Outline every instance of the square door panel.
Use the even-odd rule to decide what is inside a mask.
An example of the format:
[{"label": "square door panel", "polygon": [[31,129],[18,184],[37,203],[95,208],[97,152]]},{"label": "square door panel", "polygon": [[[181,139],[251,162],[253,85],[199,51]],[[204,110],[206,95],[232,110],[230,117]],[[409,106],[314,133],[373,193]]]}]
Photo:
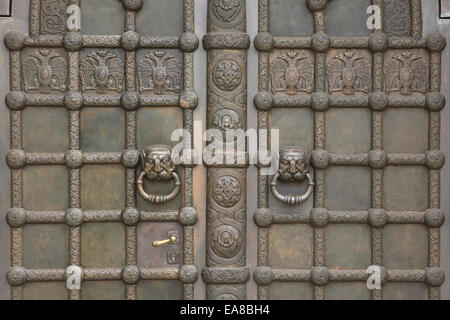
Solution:
[{"label": "square door panel", "polygon": [[362,109],[332,109],[326,112],[326,149],[332,153],[366,153],[370,151],[371,145],[371,115],[370,111]]},{"label": "square door panel", "polygon": [[64,224],[38,224],[34,225],[30,224],[25,226],[23,232],[23,257],[24,267],[34,269],[66,268],[68,266],[69,248],[69,228]]},{"label": "square door panel", "polygon": [[350,211],[367,210],[371,205],[370,197],[371,189],[371,178],[370,169],[366,167],[332,167],[327,169],[326,176],[325,190],[326,192],[326,202],[328,210],[352,210]]},{"label": "square door panel", "polygon": [[139,300],[179,300],[183,299],[183,283],[177,280],[148,280],[146,281],[140,281],[137,286],[137,295]]},{"label": "square door panel", "polygon": [[293,37],[310,36],[314,33],[314,26],[313,15],[306,5],[306,0],[269,0],[269,19],[270,33],[275,36],[289,36]]},{"label": "square door panel", "polygon": [[124,10],[121,1],[109,0],[81,0],[81,31],[83,34],[100,35],[121,35],[124,31]]},{"label": "square door panel", "polygon": [[326,265],[331,269],[366,269],[371,263],[371,246],[370,227],[362,224],[337,224],[333,225],[328,225],[326,228],[325,240],[326,238]]},{"label": "square door panel", "polygon": [[96,210],[105,210],[109,209],[122,210],[125,205],[125,169],[120,165],[85,165],[81,170],[81,204],[83,209]]},{"label": "square door panel", "polygon": [[313,230],[308,224],[287,224],[285,225],[272,225],[269,230],[269,261],[271,268],[278,269],[308,269],[312,267],[313,261]]},{"label": "square door panel", "polygon": [[273,282],[269,287],[269,300],[313,300],[313,287],[310,283],[292,282]]},{"label": "square door panel", "polygon": [[371,292],[367,287],[366,282],[347,282],[345,283],[342,282],[338,283],[331,283],[325,286],[325,299],[330,300],[371,300]]},{"label": "square door panel", "polygon": [[39,153],[44,152],[66,152],[68,148],[68,113],[65,108],[59,107],[35,107],[31,108],[25,108],[22,119],[23,131],[23,143],[25,152],[35,152]]},{"label": "square door panel", "polygon": [[125,148],[125,112],[119,108],[84,108],[81,112],[81,149],[85,152],[122,152]]},{"label": "square door panel", "polygon": [[23,300],[67,300],[69,295],[68,289],[67,289],[65,281],[59,281],[57,282],[34,282],[26,283],[23,287]]},{"label": "square door panel", "polygon": [[426,227],[422,225],[391,225],[384,226],[383,235],[383,248],[384,264],[387,269],[404,269],[408,270],[415,269],[425,269],[428,265],[428,231]]},{"label": "square door panel", "polygon": [[386,300],[427,300],[429,296],[428,293],[428,286],[423,283],[387,283],[383,285],[383,299]]},{"label": "square door panel", "polygon": [[65,210],[68,206],[68,169],[64,166],[49,165],[47,166],[30,166],[23,169],[23,183],[24,205],[25,209],[37,211],[44,210]]},{"label": "square door panel", "polygon": [[402,210],[411,211],[423,211],[427,209],[428,205],[428,172],[427,168],[418,166],[408,167],[393,167],[389,166],[384,171],[384,205],[387,210],[396,211]]},{"label": "square door panel", "polygon": [[81,288],[81,300],[125,300],[125,285],[123,281],[83,281]]},{"label": "square door panel", "polygon": [[428,150],[428,144],[429,116],[427,110],[417,109],[388,109],[383,113],[384,119],[384,126],[383,141],[385,151],[391,153],[423,153]]},{"label": "square door panel", "polygon": [[122,268],[125,262],[125,228],[121,223],[109,222],[104,223],[86,223],[82,225],[81,232],[81,262],[83,267],[88,267],[108,268],[117,267]]},{"label": "square door panel", "polygon": [[145,0],[142,8],[137,15],[136,24],[137,22],[137,32],[142,35],[151,36],[179,36],[183,31],[183,1],[175,0],[166,0],[162,1],[158,0]]},{"label": "square door panel", "polygon": [[270,111],[270,128],[273,130],[279,130],[279,141],[280,149],[290,146],[296,146],[305,148],[311,151],[314,146],[314,122],[313,113],[311,110],[302,108],[293,108],[289,109],[283,108],[276,108]]},{"label": "square door panel", "polygon": [[366,13],[367,7],[371,5],[371,0],[340,0],[329,2],[325,11],[326,18],[326,24],[327,34],[331,36],[344,36],[348,37],[353,36],[367,36],[372,32],[367,27],[367,23],[368,16]]}]

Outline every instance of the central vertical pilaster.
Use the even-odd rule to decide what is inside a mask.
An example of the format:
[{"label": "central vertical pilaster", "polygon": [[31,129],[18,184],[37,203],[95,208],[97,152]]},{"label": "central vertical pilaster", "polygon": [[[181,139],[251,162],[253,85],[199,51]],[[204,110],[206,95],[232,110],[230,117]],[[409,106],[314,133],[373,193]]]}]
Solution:
[{"label": "central vertical pilaster", "polygon": [[208,52],[207,85],[207,129],[216,129],[213,140],[217,142],[214,155],[224,153],[223,157],[215,157],[214,161],[205,161],[208,171],[206,267],[202,271],[202,276],[207,286],[207,299],[246,299],[246,284],[249,278],[249,270],[246,266],[246,184],[247,156],[243,157],[245,161],[239,161],[239,157],[225,157],[225,151],[236,150],[246,151],[245,139],[233,141],[230,147],[225,144],[226,136],[235,130],[246,131],[247,121],[247,53],[250,42],[249,37],[246,33],[246,23],[245,0],[208,0],[208,29],[203,41],[203,46]]}]

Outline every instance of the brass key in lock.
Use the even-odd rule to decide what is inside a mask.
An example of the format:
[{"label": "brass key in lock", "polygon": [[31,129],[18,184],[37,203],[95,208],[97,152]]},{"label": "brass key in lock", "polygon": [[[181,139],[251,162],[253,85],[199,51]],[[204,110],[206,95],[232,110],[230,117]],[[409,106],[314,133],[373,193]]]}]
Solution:
[{"label": "brass key in lock", "polygon": [[171,235],[168,239],[162,240],[153,241],[152,245],[154,246],[152,247],[158,247],[164,245],[164,244],[177,243],[177,237],[175,235]]}]

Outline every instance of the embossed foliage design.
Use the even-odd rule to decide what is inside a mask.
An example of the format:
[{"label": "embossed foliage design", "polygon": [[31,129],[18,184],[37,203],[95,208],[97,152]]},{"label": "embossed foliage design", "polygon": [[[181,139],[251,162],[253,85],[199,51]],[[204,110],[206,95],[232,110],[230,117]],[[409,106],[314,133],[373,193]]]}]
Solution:
[{"label": "embossed foliage design", "polygon": [[52,90],[64,92],[66,88],[67,72],[67,64],[65,59],[56,51],[45,49],[33,51],[28,57],[24,59],[22,72],[23,74],[24,89],[27,93],[32,90],[39,90],[40,93],[47,94]]},{"label": "embossed foliage design", "polygon": [[138,64],[138,74],[139,88],[140,92],[150,91],[157,95],[161,95],[167,92],[171,92],[176,93],[180,92],[181,86],[181,63],[174,55],[164,52],[154,52],[146,55]]},{"label": "embossed foliage design", "polygon": [[429,81],[428,80],[429,68],[424,56],[417,51],[404,51],[406,52],[395,51],[385,64],[385,88],[387,92],[399,92],[403,95],[410,95],[414,92],[426,93]]},{"label": "embossed foliage design", "polygon": [[314,75],[314,65],[312,59],[300,52],[282,52],[270,63],[270,79],[273,93],[282,92],[286,92],[290,95],[294,95],[298,92],[304,92],[311,93],[313,89]]},{"label": "embossed foliage design", "polygon": [[357,51],[349,50],[339,52],[327,63],[327,71],[328,89],[330,93],[341,92],[347,95],[352,95],[356,92],[362,92],[367,93],[370,91],[371,81],[371,65],[368,59],[359,54]]},{"label": "embossed foliage design", "polygon": [[81,62],[80,73],[83,91],[94,90],[100,94],[104,94],[110,91],[123,92],[124,66],[122,61],[113,51],[102,50],[95,52],[90,52]]},{"label": "embossed foliage design", "polygon": [[66,12],[67,8],[69,5],[69,0],[42,0],[41,7],[41,33],[53,35],[58,34],[63,34],[66,29],[67,18],[68,16]]}]

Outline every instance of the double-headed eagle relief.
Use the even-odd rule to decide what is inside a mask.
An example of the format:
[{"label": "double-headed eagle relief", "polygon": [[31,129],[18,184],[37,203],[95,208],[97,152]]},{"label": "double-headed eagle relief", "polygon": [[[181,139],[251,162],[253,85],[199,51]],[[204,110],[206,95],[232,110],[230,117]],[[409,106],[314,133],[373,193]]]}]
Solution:
[{"label": "double-headed eagle relief", "polygon": [[368,93],[370,91],[371,79],[371,66],[368,59],[354,51],[346,50],[348,51],[337,53],[327,64],[328,89],[331,94],[335,92],[341,92],[346,95],[352,95],[358,92]]},{"label": "double-headed eagle relief", "polygon": [[139,90],[141,94],[146,91],[150,91],[158,96],[169,92],[179,93],[181,86],[181,62],[171,54],[163,52],[154,52],[146,55],[138,64],[138,70]]},{"label": "double-headed eagle relief", "polygon": [[296,52],[283,52],[274,60],[272,62],[270,66],[271,81],[272,91],[274,94],[278,92],[286,92],[290,95],[293,95],[299,92],[304,92],[311,93],[313,89],[314,75],[314,66],[312,60],[302,53]]},{"label": "double-headed eagle relief", "polygon": [[83,91],[95,90],[98,94],[104,94],[110,91],[123,92],[124,68],[122,60],[113,52],[104,50],[101,50],[97,52],[90,52],[81,62],[80,72]]},{"label": "double-headed eagle relief", "polygon": [[385,89],[387,93],[392,92],[399,92],[403,95],[410,95],[414,92],[426,93],[428,86],[428,65],[424,60],[422,56],[411,52],[399,52],[401,53],[394,54],[390,60],[389,59],[385,65]]},{"label": "double-headed eagle relief", "polygon": [[22,72],[23,74],[24,90],[27,92],[34,90],[38,90],[41,94],[48,94],[52,90],[64,92],[66,90],[67,70],[67,64],[64,58],[58,52],[45,49],[33,51],[27,58],[24,59]]}]

